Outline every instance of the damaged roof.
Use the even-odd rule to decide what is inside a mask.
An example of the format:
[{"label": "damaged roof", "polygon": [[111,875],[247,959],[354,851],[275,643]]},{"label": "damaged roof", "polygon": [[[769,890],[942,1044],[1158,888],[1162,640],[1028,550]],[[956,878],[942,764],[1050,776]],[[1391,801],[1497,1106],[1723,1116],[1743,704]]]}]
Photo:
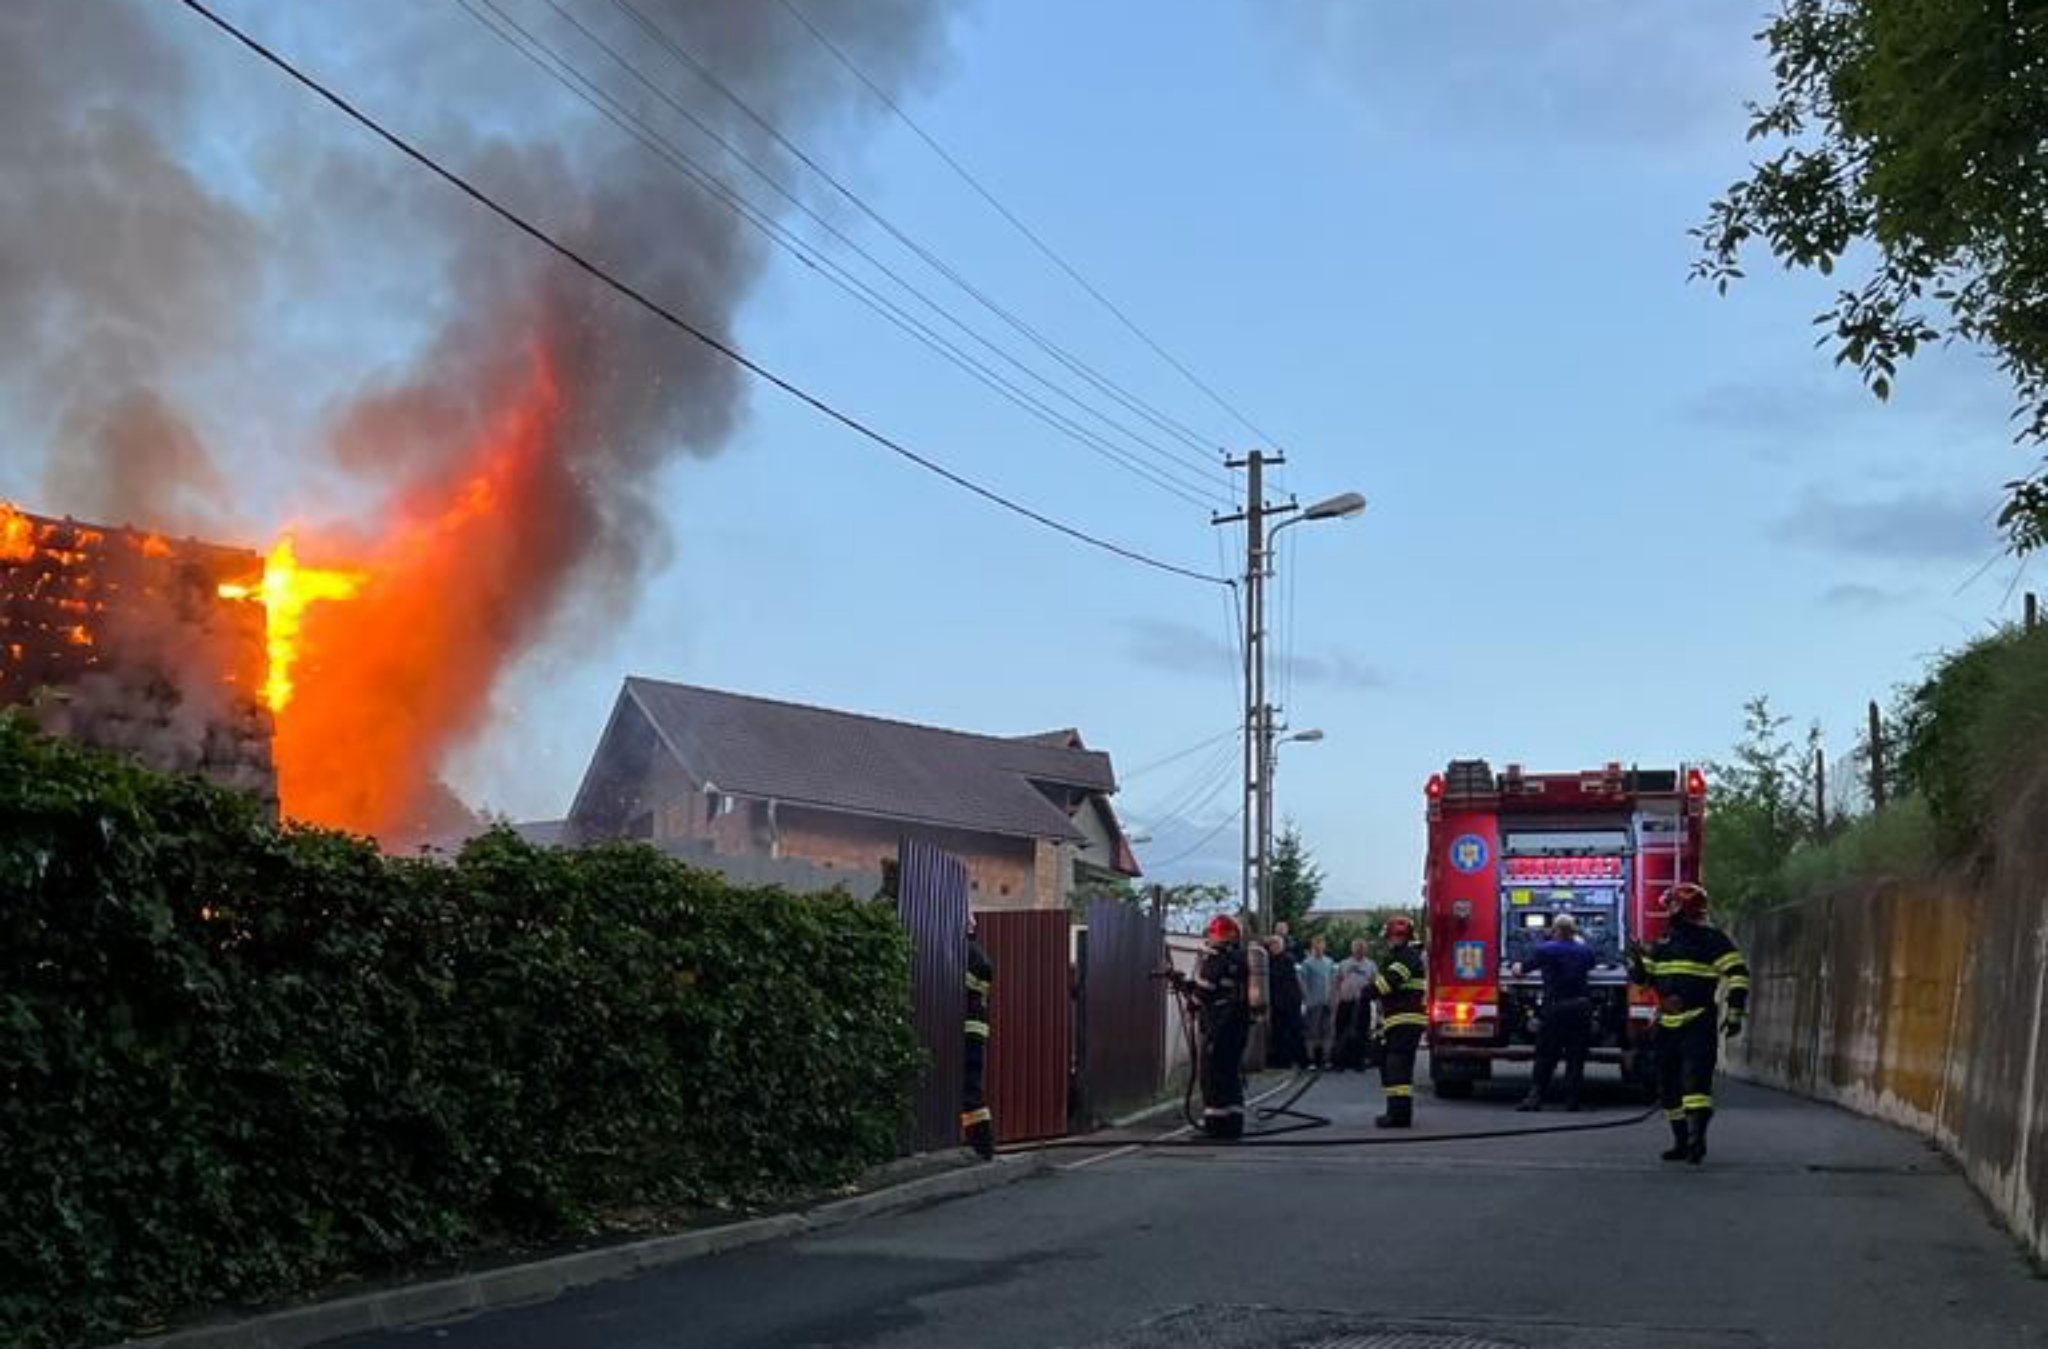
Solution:
[{"label": "damaged roof", "polygon": [[1035,784],[1103,794],[1116,791],[1109,756],[1078,747],[1078,736],[1008,738],[964,732],[636,677],[627,679],[623,696],[641,709],[690,778],[722,793],[1006,836],[1087,843],[1067,812]]}]

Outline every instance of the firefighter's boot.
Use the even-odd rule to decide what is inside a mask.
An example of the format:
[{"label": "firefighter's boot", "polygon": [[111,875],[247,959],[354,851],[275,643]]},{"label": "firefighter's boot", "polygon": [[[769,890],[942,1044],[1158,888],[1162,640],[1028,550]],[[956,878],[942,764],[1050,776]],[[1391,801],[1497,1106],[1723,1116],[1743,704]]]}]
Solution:
[{"label": "firefighter's boot", "polygon": [[1375,1126],[1384,1129],[1404,1129],[1412,1127],[1413,1115],[1413,1098],[1408,1096],[1388,1097],[1385,1112],[1374,1119]]},{"label": "firefighter's boot", "polygon": [[1699,1111],[1691,1114],[1688,1119],[1689,1124],[1686,1160],[1695,1166],[1703,1163],[1707,1155],[1707,1134],[1712,1115],[1712,1111]]},{"label": "firefighter's boot", "polygon": [[1673,1138],[1673,1146],[1660,1154],[1662,1160],[1670,1163],[1689,1160],[1691,1149],[1691,1134],[1686,1120],[1681,1118],[1670,1121],[1670,1126]]},{"label": "firefighter's boot", "polygon": [[966,1131],[966,1140],[976,1155],[986,1162],[995,1158],[995,1139],[991,1122],[985,1120],[971,1124]]}]

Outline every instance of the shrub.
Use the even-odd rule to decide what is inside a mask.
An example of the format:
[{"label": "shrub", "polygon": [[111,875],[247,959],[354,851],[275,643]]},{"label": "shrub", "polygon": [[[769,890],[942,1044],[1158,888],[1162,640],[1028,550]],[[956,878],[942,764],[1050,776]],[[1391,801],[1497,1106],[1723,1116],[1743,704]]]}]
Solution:
[{"label": "shrub", "polygon": [[729,1204],[840,1182],[893,1152],[916,1057],[908,1022],[908,942],[885,906],[735,887],[636,845],[547,852],[495,831],[447,861],[385,859],[364,839],[268,824],[249,800],[194,778],[160,775],[42,737],[0,715],[0,1287],[0,1342],[36,1347],[92,1342],[202,1308],[310,1290],[344,1275],[399,1270],[497,1241],[575,1236],[619,1206]]},{"label": "shrub", "polygon": [[1826,842],[1797,847],[1781,866],[1773,898],[1780,901],[1804,899],[1838,882],[1853,879],[1905,878],[1925,875],[1934,869],[1939,859],[1933,820],[1925,799],[1915,796],[1898,801],[1885,809],[1853,819]]},{"label": "shrub", "polygon": [[1900,767],[1910,790],[1926,799],[1940,847],[1949,857],[1966,858],[1982,855],[2004,802],[2018,789],[2028,771],[2048,757],[2048,628],[2027,632],[2009,628],[1942,659],[1928,680],[1906,697],[1902,718],[1904,735]]}]

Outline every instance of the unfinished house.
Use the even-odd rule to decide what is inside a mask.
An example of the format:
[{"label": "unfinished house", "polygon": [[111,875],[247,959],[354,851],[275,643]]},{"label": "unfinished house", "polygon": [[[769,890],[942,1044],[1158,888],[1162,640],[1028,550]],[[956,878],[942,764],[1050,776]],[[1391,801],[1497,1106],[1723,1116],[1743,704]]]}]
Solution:
[{"label": "unfinished house", "polygon": [[899,841],[907,836],[939,846],[965,860],[978,908],[1058,908],[1067,905],[1077,883],[1138,876],[1139,868],[1109,800],[1117,787],[1108,755],[1086,749],[1075,731],[1014,738],[962,732],[646,679],[627,679],[566,820],[565,842],[641,838],[682,856],[798,858],[817,867],[872,874],[894,859]]},{"label": "unfinished house", "polygon": [[134,757],[159,770],[199,772],[257,796],[275,813],[277,796],[272,754],[272,720],[262,700],[266,669],[265,616],[261,603],[223,597],[223,590],[244,595],[262,579],[264,560],[253,552],[26,514],[0,502],[0,706],[25,707],[46,731]]}]

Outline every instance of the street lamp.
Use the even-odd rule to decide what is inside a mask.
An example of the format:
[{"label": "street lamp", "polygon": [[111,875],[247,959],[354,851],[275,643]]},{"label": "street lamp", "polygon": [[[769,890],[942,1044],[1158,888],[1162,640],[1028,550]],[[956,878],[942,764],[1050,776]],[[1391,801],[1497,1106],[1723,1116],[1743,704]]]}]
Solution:
[{"label": "street lamp", "polygon": [[[1251,640],[1247,641],[1248,688],[1251,729],[1257,745],[1256,758],[1248,757],[1248,766],[1258,765],[1254,818],[1246,820],[1253,847],[1246,850],[1256,861],[1258,920],[1262,931],[1270,927],[1272,917],[1271,890],[1268,875],[1272,857],[1273,811],[1272,773],[1276,754],[1272,708],[1265,699],[1263,582],[1270,577],[1275,560],[1277,535],[1286,528],[1303,522],[1348,519],[1361,515],[1368,503],[1361,493],[1350,491],[1323,499],[1269,526],[1254,564],[1248,569],[1254,582],[1250,593],[1247,625]],[[1312,742],[1322,739],[1321,730],[1293,734],[1287,739]]]},{"label": "street lamp", "polygon": [[1305,510],[1299,518],[1307,520],[1316,520],[1353,517],[1363,512],[1367,504],[1366,497],[1356,492],[1346,492],[1312,505]]},{"label": "street lamp", "polygon": [[1262,830],[1259,902],[1262,930],[1270,930],[1272,919],[1272,901],[1270,871],[1272,849],[1273,785],[1276,772],[1279,746],[1288,743],[1319,743],[1326,737],[1323,730],[1314,728],[1269,739],[1260,777],[1260,801],[1259,812]]}]

